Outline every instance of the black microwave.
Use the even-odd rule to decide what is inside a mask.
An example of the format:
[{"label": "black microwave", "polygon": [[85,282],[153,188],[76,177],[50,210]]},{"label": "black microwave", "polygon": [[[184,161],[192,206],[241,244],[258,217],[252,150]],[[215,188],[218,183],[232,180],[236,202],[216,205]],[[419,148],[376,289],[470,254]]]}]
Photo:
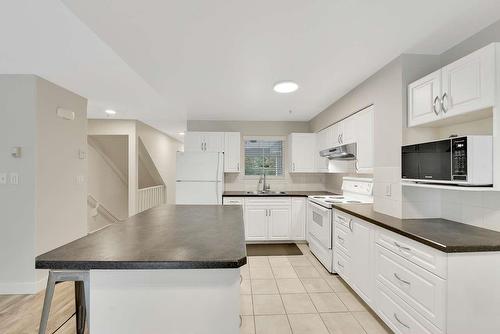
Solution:
[{"label": "black microwave", "polygon": [[429,142],[403,146],[401,151],[402,165],[402,180],[427,183],[439,183],[463,185],[478,186],[488,186],[493,184],[493,159],[492,136],[464,136]]}]

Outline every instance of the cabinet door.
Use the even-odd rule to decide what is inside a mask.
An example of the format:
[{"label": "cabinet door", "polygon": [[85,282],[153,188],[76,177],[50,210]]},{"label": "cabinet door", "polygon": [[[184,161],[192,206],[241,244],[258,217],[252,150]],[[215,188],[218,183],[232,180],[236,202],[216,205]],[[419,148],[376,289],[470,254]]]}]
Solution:
[{"label": "cabinet door", "polygon": [[205,134],[204,132],[205,151],[208,152],[224,152],[224,133],[220,132],[206,132]]},{"label": "cabinet door", "polygon": [[289,150],[290,172],[303,172],[310,173],[315,171],[315,157],[314,155],[316,142],[315,139],[315,134],[309,133],[293,133],[289,135],[288,140]]},{"label": "cabinet door", "polygon": [[358,130],[356,139],[357,145],[357,167],[359,173],[373,173],[374,151],[374,137],[373,133],[374,129],[374,107],[370,106],[356,115],[356,120],[355,124]]},{"label": "cabinet door", "polygon": [[204,150],[204,140],[203,133],[201,132],[188,132],[185,134],[184,143],[184,151],[187,152],[203,152]]},{"label": "cabinet door", "polygon": [[305,240],[306,218],[306,198],[292,198],[292,208],[291,239],[294,240]]},{"label": "cabinet door", "polygon": [[247,205],[245,209],[245,236],[246,240],[250,241],[259,240],[267,240],[268,213],[268,209],[264,207],[254,206],[256,207]]},{"label": "cabinet door", "polygon": [[351,279],[353,287],[364,300],[369,304],[371,304],[373,296],[374,284],[375,279],[374,274],[374,255],[374,231],[369,224],[358,219],[353,219],[352,221],[351,252],[352,259],[351,272]]},{"label": "cabinet door", "polygon": [[412,83],[408,87],[408,127],[414,126],[435,121],[441,118],[441,107],[440,103],[441,93],[441,70],[438,70]]},{"label": "cabinet door", "polygon": [[290,238],[291,217],[290,212],[290,207],[274,207],[270,209],[269,222],[269,240],[289,240]]},{"label": "cabinet door", "polygon": [[357,136],[362,129],[358,127],[358,113],[347,118],[341,122],[342,126],[342,132],[340,138],[342,144],[348,144],[356,142]]},{"label": "cabinet door", "polygon": [[337,147],[337,146],[341,145],[341,141],[340,137],[342,132],[341,124],[340,123],[336,123],[334,124],[328,128],[329,132],[327,148]]},{"label": "cabinet door", "polygon": [[225,132],[224,135],[224,172],[229,172],[236,173],[240,172],[240,151],[241,147],[240,134],[239,132]]},{"label": "cabinet door", "polygon": [[451,64],[446,66],[442,69],[443,91],[442,100],[444,117],[449,117],[494,106],[495,72],[495,45],[491,44]]}]

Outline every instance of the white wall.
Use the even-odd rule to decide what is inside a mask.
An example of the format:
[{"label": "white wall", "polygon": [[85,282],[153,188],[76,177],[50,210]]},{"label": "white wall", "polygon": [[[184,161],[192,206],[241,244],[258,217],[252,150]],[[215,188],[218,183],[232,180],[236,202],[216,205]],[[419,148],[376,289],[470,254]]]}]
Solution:
[{"label": "white wall", "polygon": [[140,137],[144,145],[156,167],[166,187],[167,203],[171,204],[175,204],[175,191],[176,169],[176,152],[182,148],[182,143],[160,131],[144,123],[137,121],[137,136]]},{"label": "white wall", "polygon": [[[86,100],[81,97],[36,76],[30,75],[0,75],[0,107],[2,118],[0,125],[0,172],[17,172],[19,176],[19,185],[0,185],[0,286],[0,293],[33,293],[43,287],[45,272],[41,271],[35,272],[34,260],[37,255],[85,235],[86,231],[86,160],[78,159],[78,149],[86,150]],[[56,116],[56,107],[64,107],[75,112],[77,118],[73,121],[62,120]],[[16,146],[22,147],[22,158],[10,157],[10,148]],[[77,176],[81,177],[81,182],[77,183]]]},{"label": "white wall", "polygon": [[[117,174],[116,169],[110,165],[111,161],[103,157],[103,153],[98,152],[92,145],[88,145],[88,194],[92,195],[96,200],[117,217],[120,219],[124,219],[128,217],[128,188],[127,179],[123,179]],[[88,231],[93,231],[104,226],[105,224],[109,224],[109,221],[102,221],[99,216],[93,217],[88,216]],[[125,144],[128,146],[128,142]]]},{"label": "white wall", "polygon": [[[36,116],[36,77],[28,75],[0,75],[0,173],[18,172],[20,180],[18,185],[0,185],[0,293],[25,293],[35,289],[35,278],[34,259],[35,253],[36,191]],[[15,146],[22,146],[22,158],[16,159],[11,157],[10,148]]]},{"label": "white wall", "polygon": [[[289,173],[288,166],[288,151],[286,138],[288,134],[293,132],[304,133],[310,132],[309,122],[285,122],[235,121],[217,121],[189,120],[187,126],[188,131],[241,132],[241,155],[240,160],[244,162],[244,136],[264,136],[281,137],[285,140],[284,155],[284,177],[269,177],[267,180],[270,185],[272,190],[282,191],[305,190],[325,190],[325,175],[321,174],[313,174]],[[257,189],[258,177],[252,176],[246,176],[242,173],[225,173],[225,191],[252,191]]]},{"label": "white wall", "polygon": [[88,120],[88,135],[124,135],[128,137],[128,163],[128,215],[130,216],[136,213],[138,181],[138,168],[137,149],[136,120],[119,120],[111,119],[107,120],[97,119]]}]

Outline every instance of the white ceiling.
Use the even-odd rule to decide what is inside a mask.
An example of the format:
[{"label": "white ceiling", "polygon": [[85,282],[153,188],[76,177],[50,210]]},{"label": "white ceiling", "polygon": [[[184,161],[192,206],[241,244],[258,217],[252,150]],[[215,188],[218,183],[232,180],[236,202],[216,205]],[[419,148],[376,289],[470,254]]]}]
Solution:
[{"label": "white ceiling", "polygon": [[[66,7],[56,0],[1,0],[4,10],[0,11],[0,39],[7,52],[0,52],[0,72],[38,74],[90,99],[90,117],[102,117],[104,108],[117,108],[120,117],[138,118],[170,133],[183,130],[185,119],[241,120],[309,120],[333,102],[400,54],[408,52],[438,54],[500,18],[500,1],[496,0],[341,0],[265,0],[243,1],[217,0],[147,0],[62,0]],[[280,95],[272,91],[273,82],[293,79],[301,85],[297,92],[287,95]]]}]

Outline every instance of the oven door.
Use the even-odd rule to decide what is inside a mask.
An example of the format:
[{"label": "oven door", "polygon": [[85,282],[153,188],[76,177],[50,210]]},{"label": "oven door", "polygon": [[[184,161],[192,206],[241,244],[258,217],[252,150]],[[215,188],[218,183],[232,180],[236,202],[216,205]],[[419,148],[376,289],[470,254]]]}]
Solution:
[{"label": "oven door", "polygon": [[332,249],[332,219],[331,221],[332,210],[321,206],[313,202],[309,201],[308,220],[308,232],[324,247],[328,249]]}]

